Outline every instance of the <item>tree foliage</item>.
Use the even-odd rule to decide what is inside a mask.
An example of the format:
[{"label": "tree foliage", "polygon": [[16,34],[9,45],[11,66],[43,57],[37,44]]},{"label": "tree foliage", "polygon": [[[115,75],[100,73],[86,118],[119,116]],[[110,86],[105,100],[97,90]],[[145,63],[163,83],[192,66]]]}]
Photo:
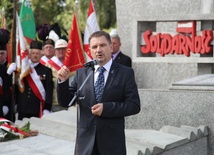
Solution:
[{"label": "tree foliage", "polygon": [[[90,0],[78,0],[80,1],[74,0],[43,0],[45,1],[37,0],[31,0],[32,2],[32,8],[34,12],[35,20],[36,25],[49,24],[51,24],[58,23],[60,27],[64,29],[67,33],[70,30],[74,11],[76,11],[79,22],[80,29],[83,33],[84,32],[88,9]],[[116,13],[115,0],[94,0],[97,18],[100,28],[101,29],[108,29],[116,26]],[[7,22],[8,28],[11,28],[12,19],[13,15],[13,0],[1,0],[0,9],[3,7],[5,8],[5,14]],[[17,9],[19,12],[21,4],[17,1],[17,5],[18,7]],[[78,2],[76,6],[76,1]]]}]

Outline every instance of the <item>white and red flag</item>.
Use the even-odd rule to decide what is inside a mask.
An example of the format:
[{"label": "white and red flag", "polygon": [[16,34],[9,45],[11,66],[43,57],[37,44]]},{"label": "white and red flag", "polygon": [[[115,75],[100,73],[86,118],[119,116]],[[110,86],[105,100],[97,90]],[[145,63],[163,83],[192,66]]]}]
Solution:
[{"label": "white and red flag", "polygon": [[88,15],[85,28],[84,35],[84,49],[86,57],[86,61],[89,61],[93,59],[89,50],[89,44],[88,39],[91,34],[96,31],[99,31],[100,30],[97,20],[95,11],[94,6],[93,0],[90,0],[89,8],[88,11]]},{"label": "white and red flag", "polygon": [[187,21],[183,22],[179,22],[177,23],[176,32],[182,33],[191,34],[194,36],[196,33],[196,22],[194,21]]},{"label": "white and red flag", "polygon": [[31,69],[28,59],[28,52],[27,50],[25,41],[23,33],[21,24],[20,19],[18,15],[18,13],[16,13],[17,23],[17,38],[17,51],[16,58],[17,70],[19,74],[18,83],[19,88],[22,93],[24,91],[24,87],[23,78],[27,76],[30,73]]}]

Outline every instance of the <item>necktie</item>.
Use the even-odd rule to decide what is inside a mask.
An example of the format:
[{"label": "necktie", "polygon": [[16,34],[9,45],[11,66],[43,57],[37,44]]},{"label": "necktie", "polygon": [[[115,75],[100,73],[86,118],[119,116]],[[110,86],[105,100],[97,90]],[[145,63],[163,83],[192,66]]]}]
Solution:
[{"label": "necktie", "polygon": [[99,74],[97,80],[94,87],[95,87],[95,93],[96,101],[98,102],[103,92],[104,82],[104,74],[103,74],[105,70],[105,68],[104,67],[100,67],[98,68]]}]

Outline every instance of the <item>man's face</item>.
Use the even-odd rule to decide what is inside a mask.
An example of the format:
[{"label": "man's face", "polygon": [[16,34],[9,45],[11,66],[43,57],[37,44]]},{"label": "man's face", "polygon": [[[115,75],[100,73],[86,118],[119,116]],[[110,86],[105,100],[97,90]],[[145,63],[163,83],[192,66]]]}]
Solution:
[{"label": "man's face", "polygon": [[55,50],[55,55],[61,60],[63,60],[65,58],[66,48],[58,48],[56,49]]},{"label": "man's face", "polygon": [[37,49],[31,49],[31,51],[29,53],[29,59],[34,63],[35,63],[39,62],[42,55],[41,52],[41,50]]},{"label": "man's face", "polygon": [[121,44],[118,38],[111,38],[111,40],[113,48],[112,54],[113,54],[117,53],[120,49]]},{"label": "man's face", "polygon": [[104,36],[99,36],[101,37],[97,37],[91,38],[90,43],[90,50],[93,58],[98,60],[100,65],[102,66],[108,62],[111,58],[112,48],[112,46],[107,40]]},{"label": "man's face", "polygon": [[55,55],[55,50],[53,46],[54,45],[48,44],[44,46],[43,49],[43,53],[46,57],[50,59],[51,58]]},{"label": "man's face", "polygon": [[7,51],[5,50],[0,50],[0,64],[2,64],[6,59],[7,55]]}]

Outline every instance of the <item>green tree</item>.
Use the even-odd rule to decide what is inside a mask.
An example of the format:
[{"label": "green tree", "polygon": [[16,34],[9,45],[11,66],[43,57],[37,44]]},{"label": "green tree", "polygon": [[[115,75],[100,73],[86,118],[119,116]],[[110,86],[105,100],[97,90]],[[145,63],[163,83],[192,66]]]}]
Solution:
[{"label": "green tree", "polygon": [[[66,31],[67,33],[70,30],[74,11],[75,11],[76,7],[75,0],[47,0],[43,1],[39,0],[32,0],[32,7],[34,14],[35,18],[35,22],[38,27],[38,25],[47,24],[51,24],[58,23],[60,27]],[[115,0],[94,0],[97,18],[100,28],[101,29],[108,29],[116,26],[116,13]],[[90,0],[79,0],[77,11],[77,14],[79,22],[80,29],[83,33],[84,32],[88,9]],[[13,0],[1,0],[0,9],[3,7],[5,8],[5,14],[7,22],[8,28],[11,28],[12,19],[13,15]],[[19,11],[21,5],[18,2],[21,0],[17,0],[17,10]]]},{"label": "green tree", "polygon": [[[13,12],[14,5],[13,0],[1,0],[0,3],[0,13],[1,11],[0,16],[1,19],[2,19],[2,8],[4,8],[5,12],[6,24],[7,22],[6,26],[7,24],[7,29],[10,30],[12,26]],[[19,6],[18,0],[17,1],[17,11]],[[1,21],[0,19],[0,25],[2,21],[2,20]]]},{"label": "green tree", "polygon": [[[116,25],[116,11],[115,0],[94,0],[95,6],[95,10],[98,22],[101,30],[105,29],[109,29],[109,28],[117,26]],[[79,19],[83,19],[80,22],[81,31],[82,30],[84,30],[86,20],[87,16],[88,9],[90,1],[91,0],[81,0],[79,6],[80,4],[79,11]]]}]

